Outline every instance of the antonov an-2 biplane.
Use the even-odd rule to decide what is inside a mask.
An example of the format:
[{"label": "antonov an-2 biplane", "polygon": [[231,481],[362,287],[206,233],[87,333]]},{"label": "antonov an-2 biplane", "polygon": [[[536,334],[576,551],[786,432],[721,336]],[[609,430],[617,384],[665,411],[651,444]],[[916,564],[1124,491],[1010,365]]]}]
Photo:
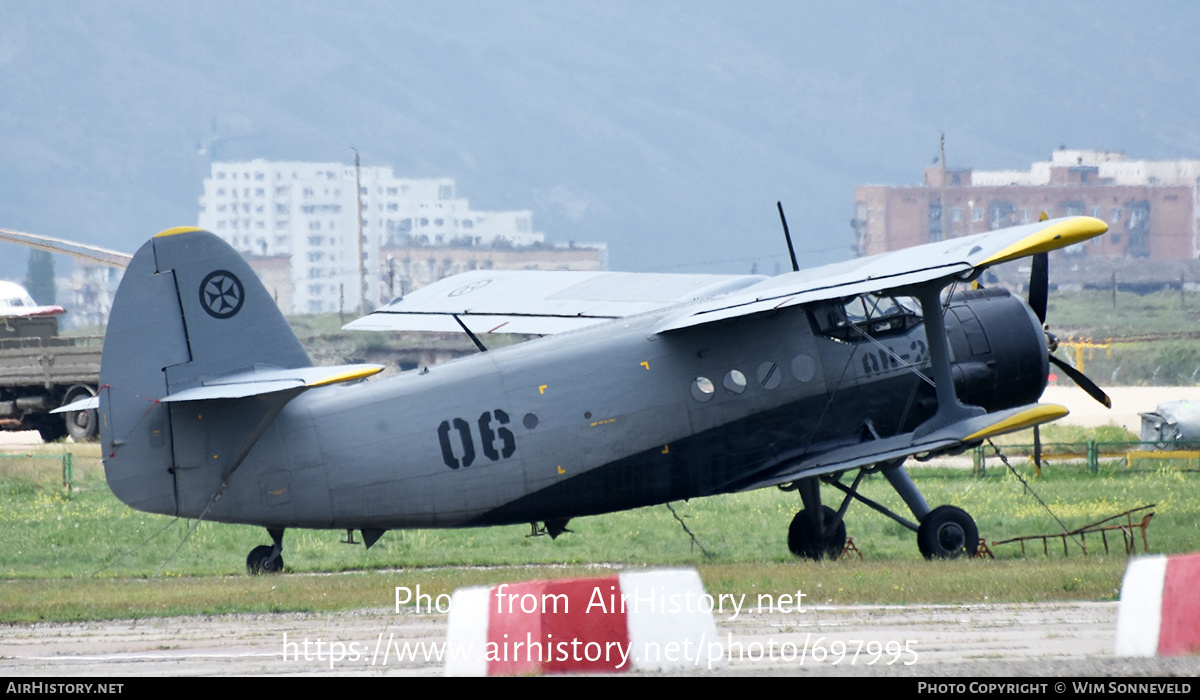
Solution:
[{"label": "antonov an-2 biplane", "polygon": [[[800,557],[840,554],[847,534],[843,518],[853,496],[916,531],[919,549],[928,558],[975,553],[979,537],[971,516],[951,504],[930,509],[902,465],[905,459],[963,451],[991,437],[1065,416],[1066,408],[1038,403],[1052,361],[1045,332],[1046,252],[1100,235],[1107,226],[1095,218],[1075,217],[994,231],[772,277],[583,272],[478,270],[439,281],[350,324],[348,329],[467,331],[482,352],[381,380],[359,381],[383,369],[378,365],[315,367],[263,286],[239,254],[210,233],[188,227],[163,231],[137,251],[114,298],[101,369],[100,428],[107,480],[121,501],[147,512],[266,527],[274,543],[251,551],[247,564],[252,571],[280,571],[285,528],[358,529],[369,547],[388,529],[467,527],[522,523],[557,537],[571,518],[771,486],[798,491],[803,507],[790,524],[787,546]],[[1034,255],[1029,302],[1000,289],[965,290],[989,266]],[[911,521],[856,493],[862,475],[877,471],[886,477],[916,518]],[[543,335],[516,345],[484,352],[488,333]],[[837,511],[820,503],[821,482],[848,494]],[[1068,370],[1094,396],[1107,400],[1093,383]]]}]

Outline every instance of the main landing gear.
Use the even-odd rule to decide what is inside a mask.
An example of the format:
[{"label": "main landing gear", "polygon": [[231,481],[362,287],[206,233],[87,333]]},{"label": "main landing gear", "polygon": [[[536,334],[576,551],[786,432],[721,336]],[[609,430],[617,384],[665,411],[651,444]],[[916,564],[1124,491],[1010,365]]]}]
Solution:
[{"label": "main landing gear", "polygon": [[815,477],[798,482],[795,486],[800,493],[805,508],[794,517],[789,528],[788,537],[788,546],[790,551],[797,556],[813,560],[839,557],[845,545],[847,536],[843,516],[844,510],[836,511],[820,504],[819,483]]},{"label": "main landing gear", "polygon": [[813,560],[819,560],[825,558],[835,559],[841,555],[847,539],[845,524],[837,513],[827,506],[821,506],[819,512],[823,515],[819,523],[813,515],[814,511],[806,509],[799,512],[792,520],[788,533],[788,546],[790,551],[797,556]]},{"label": "main landing gear", "polygon": [[[804,507],[792,520],[788,534],[788,549],[797,556],[812,560],[840,557],[847,538],[843,517],[852,500],[857,500],[889,517],[917,534],[918,549],[926,559],[949,559],[964,556],[975,557],[979,543],[978,530],[972,518],[962,508],[946,505],[931,510],[902,466],[903,459],[860,470],[850,486],[841,483],[841,474],[804,478],[783,489],[800,491]],[[905,502],[920,523],[915,523],[893,512],[880,504],[857,493],[858,486],[865,474],[880,471]],[[819,487],[821,482],[843,491],[846,495],[837,511],[820,503]]]},{"label": "main landing gear", "polygon": [[247,574],[254,575],[280,573],[285,566],[281,555],[284,530],[280,529],[267,529],[273,541],[273,545],[262,545],[254,548],[249,554],[246,561]]},{"label": "main landing gear", "polygon": [[976,525],[972,518],[963,510],[954,506],[944,505],[931,511],[923,518],[917,531],[918,547],[926,559],[938,559],[955,558],[964,554],[974,557],[978,549],[979,539]]}]

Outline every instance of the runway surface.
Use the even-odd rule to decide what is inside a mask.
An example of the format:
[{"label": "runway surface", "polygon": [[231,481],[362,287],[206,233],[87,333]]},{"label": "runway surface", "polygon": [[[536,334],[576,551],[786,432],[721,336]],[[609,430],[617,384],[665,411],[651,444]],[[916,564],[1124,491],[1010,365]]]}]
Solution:
[{"label": "runway surface", "polygon": [[[817,606],[800,613],[717,615],[720,658],[709,670],[710,654],[700,655],[690,673],[731,675],[958,676],[1200,675],[1200,657],[1177,659],[1123,659],[1112,656],[1117,606],[1115,602],[1068,602],[1039,604],[879,606]],[[304,675],[323,674],[441,676],[443,663],[425,656],[446,647],[446,615],[369,610],[334,614],[261,614],[62,624],[54,623],[10,625],[0,628],[0,676]]]}]

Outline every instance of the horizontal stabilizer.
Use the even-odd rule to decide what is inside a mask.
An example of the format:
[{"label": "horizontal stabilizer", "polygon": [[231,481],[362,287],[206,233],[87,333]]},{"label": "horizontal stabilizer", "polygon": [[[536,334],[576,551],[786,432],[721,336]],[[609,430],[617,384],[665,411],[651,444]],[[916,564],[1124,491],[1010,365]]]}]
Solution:
[{"label": "horizontal stabilizer", "polygon": [[[202,385],[165,396],[160,401],[165,403],[221,399],[234,399],[267,394],[298,388],[308,388],[360,379],[376,374],[385,367],[375,364],[359,364],[325,367],[309,367],[293,369],[259,368],[206,381]],[[50,413],[63,413],[99,409],[101,395],[97,394],[56,409]]]},{"label": "horizontal stabilizer", "polygon": [[346,330],[462,332],[456,317],[475,333],[555,334],[745,288],[766,279],[756,275],[725,275],[526,270],[520,271],[476,270],[446,278],[415,291],[345,326]]},{"label": "horizontal stabilizer", "polygon": [[267,394],[298,388],[308,388],[360,379],[379,373],[385,367],[377,364],[357,364],[326,367],[307,367],[291,369],[260,367],[251,370],[202,381],[201,385],[164,396],[161,402],[180,402],[219,399],[233,399]]},{"label": "horizontal stabilizer", "polygon": [[795,480],[858,468],[924,453],[933,453],[981,441],[996,436],[1029,428],[1067,416],[1068,411],[1065,407],[1054,404],[1032,404],[965,419],[917,438],[913,432],[882,439],[869,441],[828,451],[809,457],[801,456],[790,459],[781,459],[747,484],[739,486],[739,490],[748,490],[787,483]]},{"label": "horizontal stabilizer", "polygon": [[83,398],[49,412],[52,414],[74,412],[86,410],[94,410],[99,408],[100,399],[99,394]]}]

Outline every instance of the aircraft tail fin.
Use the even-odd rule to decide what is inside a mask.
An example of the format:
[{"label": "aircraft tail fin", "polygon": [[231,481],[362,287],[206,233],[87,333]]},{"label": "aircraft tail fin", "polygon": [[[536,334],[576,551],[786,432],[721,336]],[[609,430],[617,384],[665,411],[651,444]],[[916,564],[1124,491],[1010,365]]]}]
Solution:
[{"label": "aircraft tail fin", "polygon": [[[186,453],[217,453],[214,445],[176,448],[172,419],[180,403],[171,403],[170,395],[199,390],[221,377],[265,370],[297,370],[311,367],[313,363],[255,273],[236,251],[212,234],[192,227],[164,231],[143,245],[131,261],[115,297],[107,329],[101,369],[101,437],[107,478],[114,493],[124,502],[141,510],[170,514],[181,513],[182,471],[216,465],[186,464]],[[244,437],[225,434],[223,447]],[[222,427],[236,429],[236,421],[217,420]],[[289,391],[282,402],[295,395]]]}]

